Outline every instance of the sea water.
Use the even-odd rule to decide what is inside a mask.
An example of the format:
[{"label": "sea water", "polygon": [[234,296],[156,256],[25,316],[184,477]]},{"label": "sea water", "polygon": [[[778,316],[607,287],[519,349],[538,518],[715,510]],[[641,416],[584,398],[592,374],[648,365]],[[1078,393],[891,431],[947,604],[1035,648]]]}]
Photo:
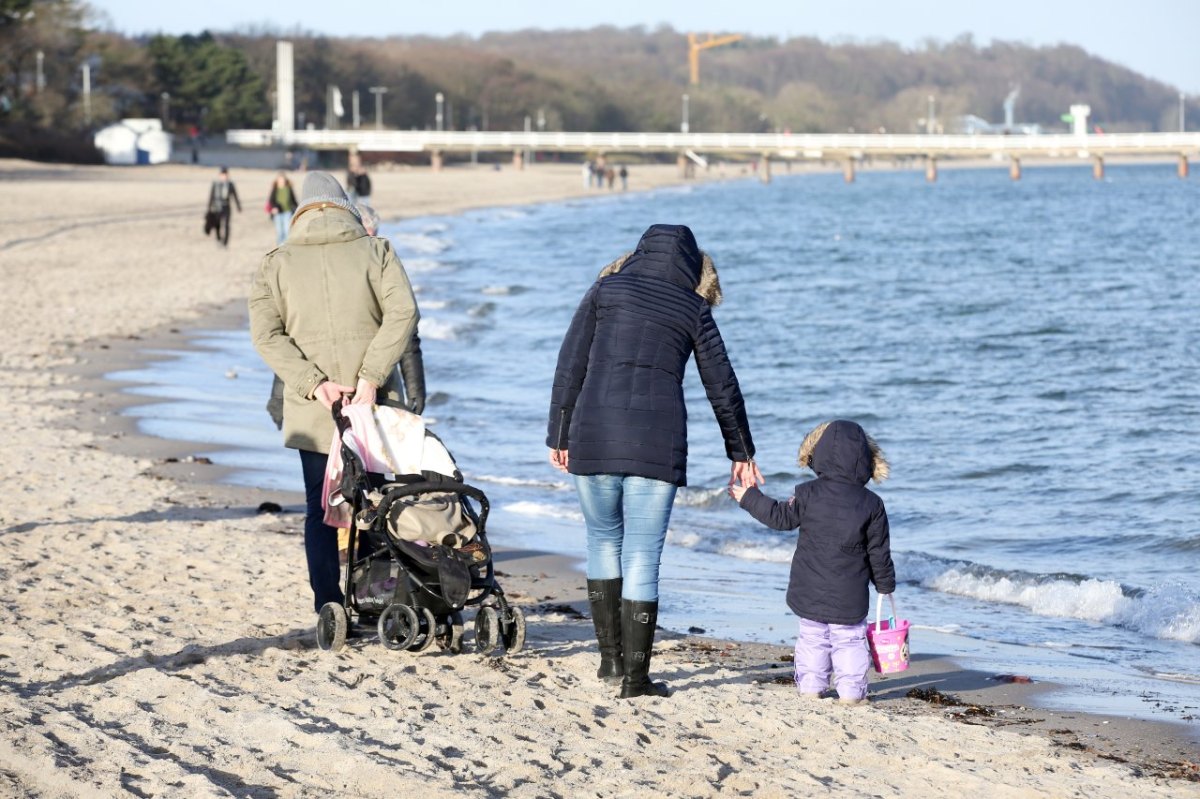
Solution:
[{"label": "sea water", "polygon": [[[546,415],[557,351],[574,309],[602,266],[633,248],[647,224],[688,223],[717,265],[726,300],[714,313],[742,387],[768,493],[782,499],[810,475],[795,464],[799,441],[820,420],[855,419],[880,441],[892,465],[892,478],[877,489],[889,509],[900,615],[913,621],[912,649],[955,655],[968,665],[1066,683],[1062,702],[1075,708],[1182,717],[1200,707],[1200,369],[1200,280],[1200,182],[1177,180],[1172,166],[1113,167],[1097,182],[1086,168],[1029,169],[1017,183],[1000,170],[944,171],[932,186],[914,172],[863,173],[852,186],[831,174],[779,176],[769,186],[745,180],[488,211],[384,225],[417,290],[429,394],[428,415],[471,481],[489,493],[493,543],[583,555],[582,520],[571,482],[547,463]],[[768,531],[724,495],[729,473],[718,429],[693,367],[685,384],[689,416],[689,485],[677,498],[664,556],[661,625],[734,638],[788,643],[795,631],[783,598],[796,533]],[[236,483],[298,489],[300,468],[263,411],[271,377],[242,330],[205,332],[194,351],[165,354],[147,370],[113,376],[141,384],[133,392],[171,400],[136,408],[146,433],[228,446],[212,460],[235,468]]]}]

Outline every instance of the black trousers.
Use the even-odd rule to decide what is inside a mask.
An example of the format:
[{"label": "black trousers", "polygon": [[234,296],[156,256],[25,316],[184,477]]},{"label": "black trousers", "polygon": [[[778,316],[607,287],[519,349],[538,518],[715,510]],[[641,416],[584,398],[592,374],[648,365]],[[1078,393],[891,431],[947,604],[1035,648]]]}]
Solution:
[{"label": "black trousers", "polygon": [[224,246],[228,245],[230,234],[231,209],[227,208],[219,212],[218,217],[217,238]]},{"label": "black trousers", "polygon": [[337,529],[325,524],[321,498],[327,455],[315,452],[300,450],[306,496],[306,513],[304,539],[310,584],[314,595],[314,607],[318,612],[324,604],[331,602],[342,604],[344,595],[340,584],[341,573],[337,541]]}]

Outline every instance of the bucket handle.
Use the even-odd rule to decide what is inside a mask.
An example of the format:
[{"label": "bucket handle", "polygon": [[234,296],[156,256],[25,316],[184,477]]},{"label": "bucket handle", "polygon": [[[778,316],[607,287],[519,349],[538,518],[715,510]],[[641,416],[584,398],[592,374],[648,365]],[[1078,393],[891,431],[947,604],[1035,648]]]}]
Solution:
[{"label": "bucket handle", "polygon": [[[877,594],[875,629],[876,634],[881,631],[881,623],[883,599],[884,594]],[[890,625],[894,630],[895,624],[895,620],[897,616],[894,598],[893,594],[887,594],[891,607],[891,619],[893,620]]]}]

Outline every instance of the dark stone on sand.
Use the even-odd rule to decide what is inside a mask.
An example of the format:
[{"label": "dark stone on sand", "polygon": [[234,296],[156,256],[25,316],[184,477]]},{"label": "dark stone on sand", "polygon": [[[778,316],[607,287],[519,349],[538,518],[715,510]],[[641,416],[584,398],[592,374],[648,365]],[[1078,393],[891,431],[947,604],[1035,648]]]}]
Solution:
[{"label": "dark stone on sand", "polygon": [[261,514],[268,513],[278,513],[282,512],[282,507],[274,502],[266,501],[257,506],[257,513]]}]

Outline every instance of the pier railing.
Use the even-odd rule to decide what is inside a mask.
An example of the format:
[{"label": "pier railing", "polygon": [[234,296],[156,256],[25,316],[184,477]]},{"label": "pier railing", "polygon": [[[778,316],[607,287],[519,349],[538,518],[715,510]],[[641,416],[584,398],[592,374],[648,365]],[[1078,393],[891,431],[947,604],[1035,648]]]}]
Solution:
[{"label": "pier railing", "polygon": [[230,130],[226,135],[228,143],[248,147],[278,146],[387,152],[557,151],[562,152],[700,152],[756,155],[776,159],[821,159],[832,160],[904,157],[960,158],[967,157],[1074,157],[1085,158],[1150,155],[1200,156],[1200,133],[1168,133],[1012,135],[979,134],[975,135],[729,133],[627,133],[471,131],[302,130],[284,133],[267,130]]}]

